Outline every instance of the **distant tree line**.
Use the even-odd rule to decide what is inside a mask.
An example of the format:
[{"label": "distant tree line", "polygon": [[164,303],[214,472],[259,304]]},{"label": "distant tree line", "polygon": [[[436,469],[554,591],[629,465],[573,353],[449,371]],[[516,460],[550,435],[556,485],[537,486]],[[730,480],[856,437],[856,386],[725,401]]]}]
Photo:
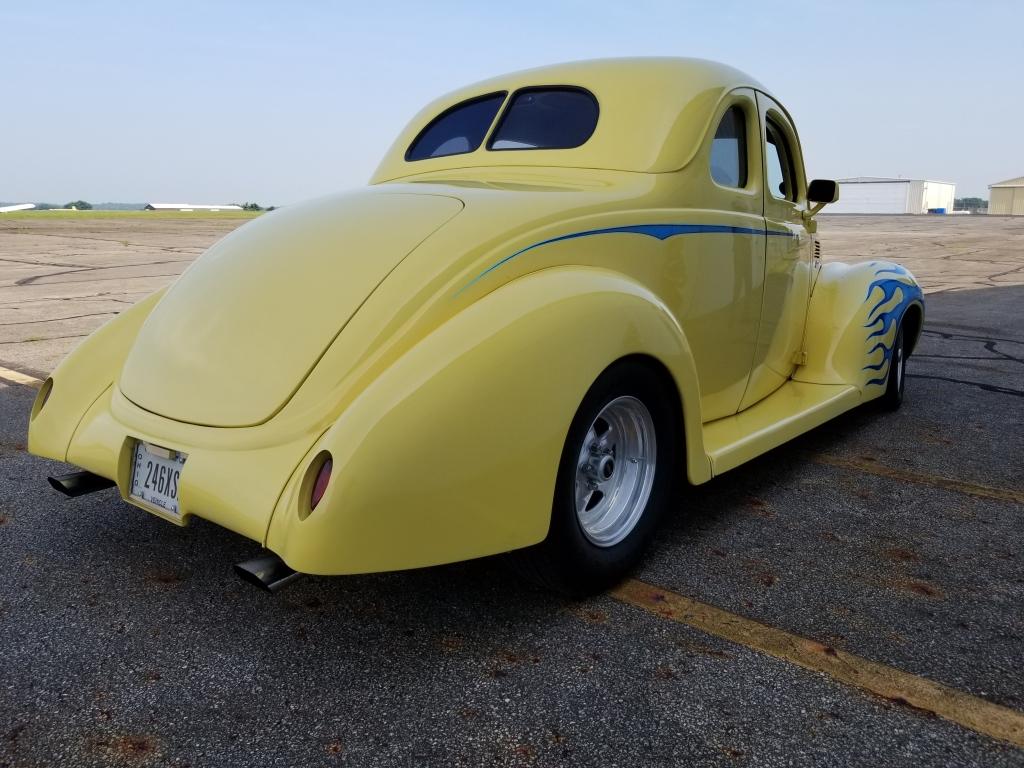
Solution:
[{"label": "distant tree line", "polygon": [[61,206],[55,204],[39,202],[41,203],[35,203],[36,210],[52,210],[62,208],[75,208],[79,210],[93,210],[93,205],[83,200],[77,200],[75,201],[69,202]]},{"label": "distant tree line", "polygon": [[965,198],[958,198],[954,200],[954,210],[965,210],[974,211],[988,208],[988,201],[984,199],[976,197],[969,197]]},{"label": "distant tree line", "polygon": [[[36,210],[53,210],[61,207],[66,208],[74,208],[78,210],[93,210],[95,206],[87,201],[78,199],[61,206],[49,203],[36,203]],[[104,203],[99,205],[99,208],[113,210],[141,210],[143,206],[139,204]],[[275,210],[276,206],[270,206],[265,208],[256,202],[247,202],[241,205],[243,210],[256,212],[263,211],[271,211]]]},{"label": "distant tree line", "polygon": [[60,208],[74,208],[78,210],[92,210],[94,206],[88,202],[83,200],[78,200],[69,202],[61,206],[49,203],[44,203],[40,202],[35,204],[36,210],[52,210]]}]

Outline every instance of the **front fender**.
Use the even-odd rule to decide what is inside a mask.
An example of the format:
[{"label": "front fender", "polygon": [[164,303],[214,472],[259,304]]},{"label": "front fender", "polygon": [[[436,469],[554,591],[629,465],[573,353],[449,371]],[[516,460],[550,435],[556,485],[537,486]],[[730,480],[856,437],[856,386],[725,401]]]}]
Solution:
[{"label": "front fender", "polygon": [[[53,384],[44,385],[32,410],[28,433],[28,451],[36,455],[65,462],[71,440],[82,418],[101,394],[114,383],[142,324],[159,301],[166,289],[161,289],[140,301],[110,320],[82,341],[57,367],[49,377]],[[44,407],[40,407],[43,397],[48,393]]]},{"label": "front fender", "polygon": [[[655,296],[619,273],[591,268],[563,267],[534,272],[493,291],[431,333],[368,386],[311,449],[282,493],[268,530],[266,545],[297,570],[325,575],[403,569],[468,559],[523,547],[542,541],[547,534],[557,467],[569,425],[587,389],[607,366],[625,355],[644,354],[660,360],[674,377],[681,396],[688,441],[688,472],[699,482],[711,474],[700,440],[699,391],[690,351],[676,321]],[[332,480],[320,505],[306,517],[311,474],[322,451],[329,451],[333,460]]]},{"label": "front fender", "polygon": [[797,381],[821,384],[852,384],[860,389],[863,401],[883,395],[897,328],[905,317],[913,317],[912,336],[906,340],[908,349],[912,351],[923,323],[924,303],[922,290],[914,277],[906,268],[890,262],[874,261],[852,265],[832,262],[821,267],[810,300],[805,335],[807,362],[798,368],[793,377]]}]

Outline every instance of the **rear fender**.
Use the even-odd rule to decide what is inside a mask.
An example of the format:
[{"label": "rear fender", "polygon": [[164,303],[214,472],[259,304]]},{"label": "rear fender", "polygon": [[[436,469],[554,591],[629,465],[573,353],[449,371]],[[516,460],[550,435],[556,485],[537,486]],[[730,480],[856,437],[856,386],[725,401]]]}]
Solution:
[{"label": "rear fender", "polygon": [[[166,289],[160,289],[110,320],[82,341],[58,366],[51,375],[52,385],[44,385],[33,408],[28,433],[28,450],[33,454],[66,462],[70,442],[81,420],[100,395],[114,383],[142,324],[163,295]],[[49,394],[44,407],[39,407],[48,389]]]},{"label": "rear fender", "polygon": [[865,401],[884,394],[896,330],[906,317],[910,337],[906,338],[906,349],[912,352],[923,325],[924,302],[922,290],[913,275],[903,267],[889,262],[874,261],[852,265],[832,263],[822,265],[811,296],[805,334],[806,363],[800,366],[792,377],[797,381],[822,384],[849,384],[858,387]]},{"label": "rear fender", "polygon": [[[688,472],[696,483],[708,478],[711,470],[700,440],[699,389],[689,349],[677,323],[655,296],[619,273],[591,268],[565,267],[542,270],[510,282],[478,301],[431,333],[368,386],[312,448],[291,478],[277,505],[265,543],[297,571],[328,574],[397,570],[463,560],[528,546],[544,539],[548,530],[556,472],[569,425],[588,388],[609,364],[627,355],[647,355],[663,363],[680,391],[688,442]],[[312,480],[322,451],[329,451],[333,461],[332,479],[318,508],[306,516]]]}]

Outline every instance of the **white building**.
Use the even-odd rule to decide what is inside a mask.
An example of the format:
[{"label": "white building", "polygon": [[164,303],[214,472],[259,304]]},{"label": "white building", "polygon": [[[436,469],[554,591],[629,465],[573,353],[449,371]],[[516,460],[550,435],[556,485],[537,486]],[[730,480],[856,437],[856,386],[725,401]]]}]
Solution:
[{"label": "white building", "polygon": [[233,204],[212,205],[202,204],[174,203],[148,203],[144,209],[158,211],[213,211],[236,210],[242,210],[241,206]]},{"label": "white building", "polygon": [[952,213],[954,207],[955,187],[953,183],[929,180],[874,177],[857,177],[838,180],[840,191],[839,201],[825,209],[829,213],[891,214],[924,214],[930,212]]},{"label": "white building", "polygon": [[988,211],[989,215],[1024,215],[1024,176],[989,185],[990,199]]}]

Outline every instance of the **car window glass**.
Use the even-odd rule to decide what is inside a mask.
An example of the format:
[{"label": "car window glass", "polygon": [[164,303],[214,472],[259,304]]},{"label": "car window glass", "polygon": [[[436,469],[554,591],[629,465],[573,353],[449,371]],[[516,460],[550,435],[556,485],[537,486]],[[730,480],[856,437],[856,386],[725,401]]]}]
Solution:
[{"label": "car window glass", "polygon": [[530,88],[515,92],[487,147],[492,150],[547,149],[562,149],[578,147],[587,141],[595,130],[599,111],[597,102],[593,95],[581,88]]},{"label": "car window glass", "polygon": [[792,164],[791,157],[783,132],[776,124],[769,120],[766,125],[766,138],[767,142],[766,161],[766,185],[773,198],[795,201],[795,192],[794,183],[795,175]]},{"label": "car window glass", "polygon": [[747,178],[746,124],[745,116],[741,107],[735,105],[726,111],[719,125],[711,145],[710,167],[713,180],[720,185],[737,188],[746,186]]},{"label": "car window glass", "polygon": [[406,161],[412,161],[471,152],[479,147],[492,123],[505,97],[505,92],[488,95],[461,103],[442,113],[424,128],[412,143],[406,154]]}]

